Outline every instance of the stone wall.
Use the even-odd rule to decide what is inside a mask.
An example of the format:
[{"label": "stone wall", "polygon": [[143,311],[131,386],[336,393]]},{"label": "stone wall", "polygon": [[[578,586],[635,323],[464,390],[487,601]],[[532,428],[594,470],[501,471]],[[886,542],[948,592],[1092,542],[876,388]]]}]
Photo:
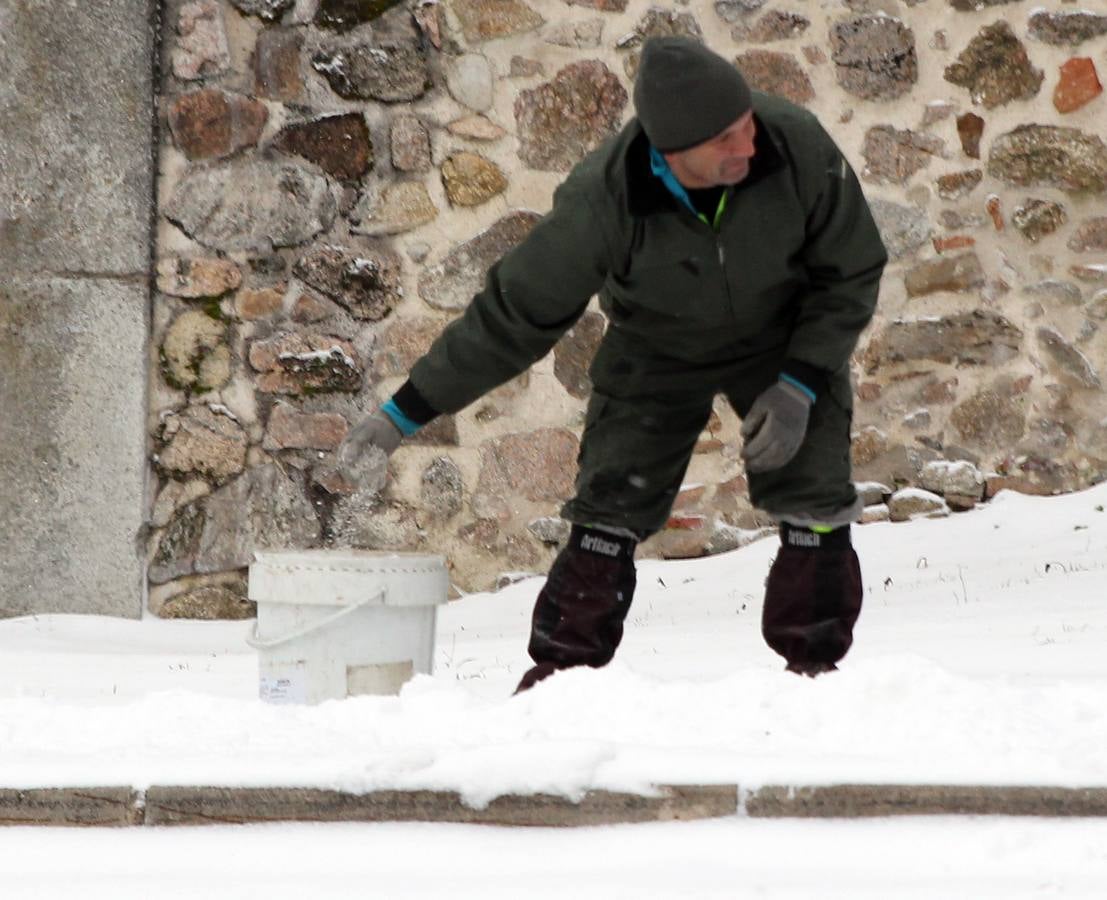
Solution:
[{"label": "stone wall", "polygon": [[[857,350],[856,476],[869,481],[870,519],[890,514],[882,502],[899,487],[891,516],[970,506],[1001,485],[1049,493],[1098,481],[1107,456],[1106,407],[1099,371],[1107,355],[1107,243],[1105,109],[1095,71],[1107,62],[1107,14],[1000,0],[843,0],[691,0],[663,5],[635,0],[196,0],[165,4],[158,245],[149,420],[151,463],[159,482],[149,552],[152,610],[162,615],[247,615],[242,578],[254,547],[313,546],[432,550],[448,554],[455,585],[482,590],[507,571],[544,571],[566,529],[555,513],[571,491],[591,355],[605,327],[601,313],[589,311],[546,360],[471,407],[426,429],[396,452],[385,473],[371,460],[356,474],[338,470],[333,453],[352,422],[402,383],[408,367],[470,299],[488,265],[526,234],[568,168],[632,114],[628,97],[643,37],[665,33],[693,34],[735,62],[754,84],[817,111],[863,179],[892,254],[877,319]],[[747,505],[734,413],[720,400],[694,457],[670,527],[643,548],[646,555],[689,556],[731,547],[764,523]]]}]

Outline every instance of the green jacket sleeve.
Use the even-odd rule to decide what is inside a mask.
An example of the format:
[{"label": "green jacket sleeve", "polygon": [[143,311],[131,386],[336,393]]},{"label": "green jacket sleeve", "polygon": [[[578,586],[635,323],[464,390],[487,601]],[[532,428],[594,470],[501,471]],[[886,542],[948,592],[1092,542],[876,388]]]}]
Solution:
[{"label": "green jacket sleeve", "polygon": [[815,200],[808,206],[807,237],[803,258],[811,284],[802,300],[788,351],[788,358],[829,373],[837,372],[845,367],[861,333],[869,322],[875,309],[880,279],[887,260],[887,253],[855,174],[832,140],[820,126],[816,126],[818,134],[807,185]]},{"label": "green jacket sleeve", "polygon": [[522,373],[551,350],[554,344],[581,316],[591,297],[599,291],[609,271],[608,243],[587,194],[587,187],[571,177],[555,191],[552,210],[536,224],[527,237],[488,270],[485,284],[460,318],[452,321],[410,372],[410,381],[419,394],[439,413],[455,413],[501,384]]}]

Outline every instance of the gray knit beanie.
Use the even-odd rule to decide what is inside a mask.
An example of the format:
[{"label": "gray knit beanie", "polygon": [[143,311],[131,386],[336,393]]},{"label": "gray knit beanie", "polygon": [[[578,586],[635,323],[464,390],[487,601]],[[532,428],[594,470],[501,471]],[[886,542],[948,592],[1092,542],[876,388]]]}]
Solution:
[{"label": "gray knit beanie", "polygon": [[750,88],[734,66],[699,42],[687,37],[652,37],[644,44],[634,90],[634,101],[638,118],[653,146],[664,152],[682,150],[708,140],[724,130],[751,108]]}]

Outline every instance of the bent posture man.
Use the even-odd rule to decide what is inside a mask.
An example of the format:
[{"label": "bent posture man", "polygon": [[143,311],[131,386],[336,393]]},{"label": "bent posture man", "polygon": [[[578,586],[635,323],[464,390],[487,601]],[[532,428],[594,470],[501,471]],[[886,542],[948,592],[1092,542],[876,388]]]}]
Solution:
[{"label": "bent posture man", "polygon": [[490,268],[485,286],[460,318],[446,328],[394,396],[353,430],[342,453],[351,460],[372,444],[390,452],[408,435],[440,414],[456,412],[543,357],[597,295],[610,323],[590,370],[594,386],[583,431],[575,495],[561,512],[573,525],[570,539],[555,561],[534,610],[529,652],[535,664],[520,684],[521,690],[563,667],[607,664],[619,644],[635,586],[635,543],[663,527],[716,394],[722,392],[740,416],[751,501],[779,521],[782,545],[768,578],[762,625],[765,638],[794,671],[812,675],[832,669],[850,646],[863,591],[849,530],[861,507],[850,477],[850,355],[873,312],[886,254],[854,173],[813,115],[778,98],[751,91],[734,66],[693,40],[669,36],[645,43],[634,93],[637,118],[576,166],[555,194],[553,207],[523,242]]}]

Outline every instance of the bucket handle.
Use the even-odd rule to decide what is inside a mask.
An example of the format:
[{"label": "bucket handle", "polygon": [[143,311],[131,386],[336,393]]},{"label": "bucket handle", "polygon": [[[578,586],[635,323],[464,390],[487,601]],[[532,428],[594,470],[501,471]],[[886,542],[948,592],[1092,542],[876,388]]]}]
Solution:
[{"label": "bucket handle", "polygon": [[384,598],[386,591],[385,587],[355,604],[344,607],[336,612],[293,631],[275,638],[267,639],[261,638],[258,633],[258,623],[255,621],[251,635],[246,638],[246,643],[254,649],[263,650],[271,649],[302,637],[312,632],[330,625],[368,605]]}]

